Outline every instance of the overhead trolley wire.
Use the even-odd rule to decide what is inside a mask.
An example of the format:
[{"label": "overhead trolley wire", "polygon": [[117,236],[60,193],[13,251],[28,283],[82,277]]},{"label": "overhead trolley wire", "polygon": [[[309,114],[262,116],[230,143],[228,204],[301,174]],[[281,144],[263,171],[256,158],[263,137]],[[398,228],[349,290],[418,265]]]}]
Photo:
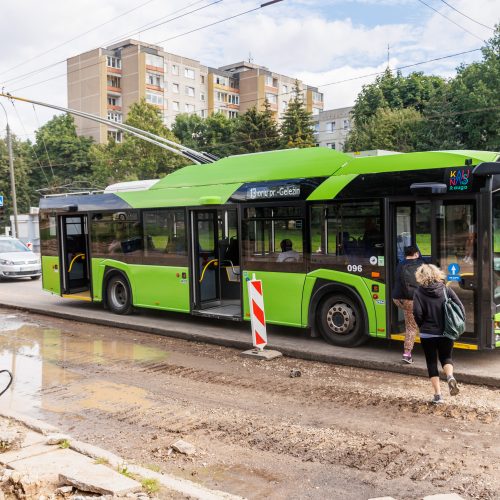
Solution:
[{"label": "overhead trolley wire", "polygon": [[[157,24],[149,28],[141,29],[148,25],[141,26],[138,31],[129,32],[128,36],[140,33],[171,22],[179,19],[219,3],[224,0],[215,0],[215,1],[180,15]],[[40,73],[48,69],[50,69],[61,64],[66,63],[67,59],[63,59],[49,65],[35,69],[26,73],[3,81],[4,85],[16,81],[21,81],[35,74]],[[173,15],[199,3],[199,0],[183,8],[170,13],[167,17]],[[43,83],[67,74],[71,74],[73,72],[68,72],[40,82]],[[119,38],[115,38],[110,41],[105,43],[104,45],[110,45],[108,44],[124,39],[121,37]],[[97,65],[100,63],[92,63],[74,71],[76,71]]]},{"label": "overhead trolley wire", "polygon": [[464,31],[465,32],[479,40],[485,42],[482,38],[467,29],[458,23],[454,21],[441,12],[430,5],[423,0],[416,0],[435,12]]},{"label": "overhead trolley wire", "polygon": [[464,13],[459,10],[452,5],[448,3],[444,0],[440,0],[442,3],[446,5],[453,10],[464,17],[477,24],[490,30],[494,31],[494,28],[484,24],[476,20]]},{"label": "overhead trolley wire", "polygon": [[[42,133],[40,134],[45,151],[52,175],[52,177],[54,177],[54,173],[51,162],[49,152],[48,152],[44,136],[44,134]],[[34,104],[32,106],[34,112],[38,130],[42,129],[41,128],[37,113]]]},{"label": "overhead trolley wire", "polygon": [[70,39],[40,53],[2,72],[0,72],[0,76],[1,76],[25,64],[41,57],[46,54],[51,52],[88,34],[126,15],[156,0],[148,0],[139,5],[92,28]]}]

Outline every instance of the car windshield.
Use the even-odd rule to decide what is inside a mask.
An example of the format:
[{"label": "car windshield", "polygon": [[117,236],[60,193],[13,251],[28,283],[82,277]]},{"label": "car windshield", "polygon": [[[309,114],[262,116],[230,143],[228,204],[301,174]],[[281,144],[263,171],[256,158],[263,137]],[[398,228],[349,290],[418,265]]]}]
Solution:
[{"label": "car windshield", "polygon": [[18,240],[0,240],[0,253],[15,252],[29,252],[30,250],[23,244]]}]

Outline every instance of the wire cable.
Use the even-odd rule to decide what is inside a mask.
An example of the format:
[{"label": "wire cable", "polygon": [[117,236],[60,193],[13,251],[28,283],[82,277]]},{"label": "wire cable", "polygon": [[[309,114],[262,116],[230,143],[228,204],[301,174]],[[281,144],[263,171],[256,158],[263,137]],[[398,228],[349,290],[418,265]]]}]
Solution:
[{"label": "wire cable", "polygon": [[444,0],[440,0],[442,3],[446,5],[453,10],[464,17],[477,24],[490,30],[494,31],[496,30],[492,27],[488,26],[476,20],[464,13],[457,9],[453,6],[448,3]]},{"label": "wire cable", "polygon": [[0,77],[13,70],[45,55],[92,32],[120,18],[125,16],[130,13],[156,0],[147,0],[147,1],[123,13],[108,20],[70,39],[40,53],[0,73]]},{"label": "wire cable", "polygon": [[425,2],[424,0],[416,0],[435,12],[464,31],[465,32],[479,40],[483,42],[486,42],[482,38],[475,34],[470,31],[454,21],[441,12]]},{"label": "wire cable", "polygon": [[[49,155],[43,133],[40,134],[45,151],[52,175],[52,177],[54,177],[54,173]],[[32,105],[35,116],[35,119],[37,123],[37,129],[40,130],[41,128],[36,109],[34,105]]]}]

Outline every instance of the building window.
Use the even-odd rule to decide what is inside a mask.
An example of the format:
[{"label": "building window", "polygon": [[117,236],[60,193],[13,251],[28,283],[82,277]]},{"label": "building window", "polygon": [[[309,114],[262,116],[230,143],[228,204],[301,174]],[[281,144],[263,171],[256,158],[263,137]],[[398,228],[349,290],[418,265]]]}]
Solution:
[{"label": "building window", "polygon": [[334,121],[330,122],[326,122],[326,132],[334,132],[336,126],[336,122]]},{"label": "building window", "polygon": [[318,92],[313,92],[313,100],[317,102],[323,102],[323,94]]},{"label": "building window", "polygon": [[205,84],[205,75],[200,75],[201,83],[201,84]]},{"label": "building window", "polygon": [[180,109],[180,107],[179,102],[175,101],[172,101],[172,110],[175,111],[179,111]]},{"label": "building window", "polygon": [[112,139],[113,140],[117,143],[121,143],[123,138],[122,133],[122,131],[108,130],[107,133],[108,140]]},{"label": "building window", "polygon": [[185,107],[185,112],[189,113],[193,113],[195,110],[195,106],[192,104],[187,104],[186,102]]},{"label": "building window", "polygon": [[319,129],[320,129],[319,123],[315,123],[314,126],[314,131],[315,133],[319,133]]},{"label": "building window", "polygon": [[146,84],[153,86],[157,86],[158,87],[163,88],[164,84],[164,82],[163,75],[158,74],[154,73],[148,73],[150,72],[146,73]]},{"label": "building window", "polygon": [[200,94],[200,99],[201,101],[205,101],[205,94],[201,93]]},{"label": "building window", "polygon": [[228,117],[233,119],[238,117],[238,112],[233,110],[229,110],[228,113]]},{"label": "building window", "polygon": [[232,104],[239,105],[239,97],[238,95],[230,94],[228,96],[228,102]]},{"label": "building window", "polygon": [[227,98],[228,97],[227,93],[221,92],[216,92],[216,98],[217,102],[227,103]]},{"label": "building window", "polygon": [[119,106],[121,105],[121,101],[120,97],[114,96],[108,96],[107,99],[108,105],[113,106]]},{"label": "building window", "polygon": [[107,66],[112,68],[121,69],[121,59],[116,57],[111,56],[107,56]]},{"label": "building window", "polygon": [[185,89],[186,91],[186,95],[191,96],[189,97],[194,97],[195,95],[195,91],[194,87],[188,86],[187,85]]},{"label": "building window", "polygon": [[172,86],[172,91],[175,93],[179,93],[179,84],[175,83],[173,83]]},{"label": "building window", "polygon": [[201,118],[206,118],[207,114],[206,110],[203,109],[198,112],[198,113]]},{"label": "building window", "polygon": [[345,119],[344,121],[343,119],[343,126],[344,130],[348,130],[349,128],[349,124],[350,126],[349,120]]},{"label": "building window", "polygon": [[146,102],[147,102],[151,104],[162,106],[164,101],[164,98],[162,94],[159,94],[151,92],[146,92]]},{"label": "building window", "polygon": [[285,111],[287,110],[288,106],[288,102],[286,101],[282,101],[282,110]]},{"label": "building window", "polygon": [[287,85],[283,85],[282,87],[282,91],[284,94],[288,94],[288,92],[289,90]]},{"label": "building window", "polygon": [[122,114],[117,112],[112,111],[108,111],[107,116],[108,120],[110,120],[118,123],[122,123]]},{"label": "building window", "polygon": [[163,57],[157,55],[146,53],[146,65],[155,67],[159,68],[163,68],[164,66],[164,61]]},{"label": "building window", "polygon": [[319,114],[321,110],[320,108],[314,107],[313,106],[312,112],[313,116],[318,115],[319,115]]},{"label": "building window", "polygon": [[107,85],[111,87],[117,88],[121,88],[121,78],[113,75],[108,75],[107,78]]},{"label": "building window", "polygon": [[189,68],[185,68],[184,71],[184,76],[187,78],[191,79],[195,79],[195,72],[194,70]]},{"label": "building window", "polygon": [[265,85],[269,87],[278,88],[278,79],[268,75],[266,75],[265,80]]},{"label": "building window", "polygon": [[172,74],[175,75],[179,75],[179,66],[177,65],[172,65]]},{"label": "building window", "polygon": [[334,149],[335,151],[336,147],[336,143],[334,142],[332,143],[326,143],[326,147],[332,149]]},{"label": "building window", "polygon": [[277,104],[278,100],[278,99],[277,95],[271,93],[267,93],[266,92],[265,97],[271,104]]},{"label": "building window", "polygon": [[229,79],[230,78],[218,75],[216,75],[214,76],[215,80],[215,83],[220,85],[229,86]]}]

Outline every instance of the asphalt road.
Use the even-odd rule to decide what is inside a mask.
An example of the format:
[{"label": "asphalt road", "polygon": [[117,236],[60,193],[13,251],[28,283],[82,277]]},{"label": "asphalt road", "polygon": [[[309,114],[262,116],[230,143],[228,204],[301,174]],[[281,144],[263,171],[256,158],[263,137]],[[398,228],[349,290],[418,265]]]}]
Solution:
[{"label": "asphalt road", "polygon": [[[103,309],[101,305],[67,299],[52,295],[42,290],[40,281],[22,280],[0,281],[0,306],[13,307],[62,318],[103,325],[165,335],[172,337],[238,348],[243,350],[251,348],[251,336],[249,324],[200,318],[188,315],[143,309],[138,313],[127,316],[115,315]],[[402,343],[372,338],[367,344],[357,348],[343,348],[329,345],[321,339],[309,338],[305,330],[269,326],[268,331],[269,348],[279,350],[285,355],[296,358],[422,376],[427,376],[423,354],[418,345],[414,355],[415,363],[411,366],[401,363]],[[493,351],[480,352],[464,350],[455,350],[456,377],[459,381],[500,387],[500,349]]]}]

